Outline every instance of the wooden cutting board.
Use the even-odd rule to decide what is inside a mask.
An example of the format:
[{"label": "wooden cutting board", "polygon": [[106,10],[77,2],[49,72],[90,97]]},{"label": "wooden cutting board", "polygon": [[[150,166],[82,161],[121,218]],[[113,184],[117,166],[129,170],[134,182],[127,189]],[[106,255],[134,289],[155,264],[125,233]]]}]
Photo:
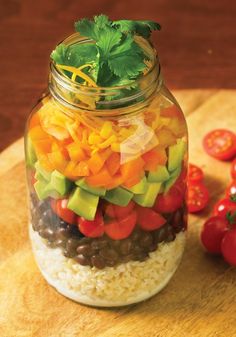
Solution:
[{"label": "wooden cutting board", "polygon": [[206,254],[201,246],[199,239],[199,231],[204,221],[209,215],[215,201],[223,194],[225,186],[230,182],[229,170],[230,164],[217,161],[209,157],[203,152],[201,144],[203,135],[208,131],[214,128],[223,127],[236,131],[236,91],[217,90],[186,90],[174,92],[187,116],[190,138],[190,160],[203,168],[206,175],[206,184],[210,191],[211,201],[207,209],[199,215],[189,217],[189,234],[186,251],[182,262],[178,270],[169,284],[160,294],[142,303],[126,307],[113,309],[96,309],[77,304],[63,297],[47,284],[41,275],[34,261],[30,246],[27,229],[27,216],[26,193],[23,158],[23,143],[21,139],[3,152],[0,156],[0,318],[0,337],[78,337],[94,336],[99,337],[121,336],[144,337],[183,337],[187,336],[216,337],[231,337],[236,336],[236,326],[235,322],[236,308],[236,268],[230,267],[220,258],[212,257]]}]

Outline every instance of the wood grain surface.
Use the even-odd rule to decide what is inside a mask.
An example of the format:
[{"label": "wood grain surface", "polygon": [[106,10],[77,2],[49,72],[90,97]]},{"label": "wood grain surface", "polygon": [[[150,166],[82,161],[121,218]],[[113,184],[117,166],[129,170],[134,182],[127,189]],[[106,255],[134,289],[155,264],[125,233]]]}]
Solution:
[{"label": "wood grain surface", "polygon": [[147,0],[143,1],[129,0],[42,0],[38,1],[30,0],[0,0],[0,47],[1,69],[0,92],[0,151],[23,135],[25,120],[31,109],[46,86],[49,60],[50,53],[54,46],[73,31],[73,22],[79,18],[102,13],[108,14],[112,18],[150,19],[159,21],[163,28],[161,32],[154,34],[154,40],[160,56],[164,77],[169,87],[177,89],[196,88],[214,89],[225,88],[236,88],[236,31],[235,27],[236,9],[236,1],[230,0],[216,0],[212,1],[194,0]]},{"label": "wood grain surface", "polygon": [[73,302],[63,297],[47,284],[41,275],[34,261],[28,237],[27,221],[26,190],[24,173],[22,139],[18,141],[0,155],[0,163],[4,163],[0,168],[0,234],[0,337],[7,337],[120,337],[236,337],[235,317],[236,313],[236,269],[227,265],[221,258],[214,258],[205,253],[199,241],[199,231],[205,218],[210,214],[213,203],[222,195],[225,187],[229,180],[229,163],[219,162],[209,157],[203,152],[201,144],[202,138],[205,133],[215,127],[225,127],[236,130],[236,90],[200,91],[185,90],[174,92],[186,112],[190,137],[190,160],[203,168],[206,174],[206,184],[210,191],[211,199],[209,206],[204,212],[197,216],[189,216],[189,234],[186,251],[181,265],[167,287],[159,294],[147,301],[127,307],[112,309],[99,309],[87,307]]}]

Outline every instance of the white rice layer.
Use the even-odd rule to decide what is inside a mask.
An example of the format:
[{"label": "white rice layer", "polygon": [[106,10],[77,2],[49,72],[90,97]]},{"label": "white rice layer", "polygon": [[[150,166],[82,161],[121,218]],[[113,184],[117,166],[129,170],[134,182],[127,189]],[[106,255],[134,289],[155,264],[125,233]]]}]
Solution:
[{"label": "white rice layer", "polygon": [[49,284],[56,288],[58,292],[75,301],[85,304],[95,306],[122,306],[142,301],[152,296],[160,291],[168,282],[176,270],[183,254],[185,243],[185,233],[181,232],[177,235],[175,240],[169,243],[160,243],[156,251],[149,254],[149,258],[145,261],[141,262],[137,261],[132,261],[112,267],[107,267],[101,270],[94,267],[82,266],[72,259],[64,257],[60,248],[53,249],[46,246],[44,239],[39,236],[37,232],[34,232],[30,225],[30,235],[32,242],[33,250],[39,267],[43,275]]}]

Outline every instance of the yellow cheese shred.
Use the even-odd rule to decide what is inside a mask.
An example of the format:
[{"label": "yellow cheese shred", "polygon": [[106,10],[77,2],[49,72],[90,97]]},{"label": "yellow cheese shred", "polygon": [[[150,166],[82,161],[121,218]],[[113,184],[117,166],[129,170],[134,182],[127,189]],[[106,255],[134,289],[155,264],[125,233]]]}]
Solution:
[{"label": "yellow cheese shred", "polygon": [[79,68],[76,68],[72,66],[58,65],[57,66],[59,69],[68,71],[72,73],[72,79],[75,80],[76,76],[78,76],[82,78],[89,84],[93,87],[97,87],[97,84],[87,75],[82,72],[81,70],[82,69],[89,65],[87,64]]}]

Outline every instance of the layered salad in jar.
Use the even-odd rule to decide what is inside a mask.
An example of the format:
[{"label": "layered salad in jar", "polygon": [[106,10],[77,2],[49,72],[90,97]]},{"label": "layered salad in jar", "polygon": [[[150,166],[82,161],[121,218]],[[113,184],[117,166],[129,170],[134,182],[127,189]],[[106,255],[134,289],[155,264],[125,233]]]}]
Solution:
[{"label": "layered salad in jar", "polygon": [[[94,42],[68,45],[62,43],[52,52],[52,68],[58,74],[51,79],[52,92],[46,95],[34,109],[29,120],[26,135],[26,159],[31,211],[30,235],[35,256],[40,269],[46,280],[62,294],[81,303],[98,306],[113,306],[126,305],[147,299],[162,289],[173,275],[180,261],[184,248],[186,224],[185,194],[186,190],[187,132],[184,116],[174,99],[158,78],[155,90],[147,99],[137,94],[140,87],[135,80],[145,76],[153,66],[153,60],[148,58],[147,43],[152,29],[158,29],[159,25],[149,21],[111,21],[101,14],[92,21],[85,19],[76,22],[76,28],[80,35],[90,39]],[[135,109],[127,104],[127,84],[135,98]],[[102,97],[103,89],[110,87],[116,87],[114,98],[108,95]],[[57,88],[64,77],[72,87]],[[123,100],[118,110],[111,102]],[[139,38],[144,40],[144,51],[140,51]],[[86,95],[86,88],[95,90],[93,94]],[[133,56],[123,60],[122,55]],[[100,108],[104,102],[106,109]],[[79,106],[76,110],[75,103]]]}]

